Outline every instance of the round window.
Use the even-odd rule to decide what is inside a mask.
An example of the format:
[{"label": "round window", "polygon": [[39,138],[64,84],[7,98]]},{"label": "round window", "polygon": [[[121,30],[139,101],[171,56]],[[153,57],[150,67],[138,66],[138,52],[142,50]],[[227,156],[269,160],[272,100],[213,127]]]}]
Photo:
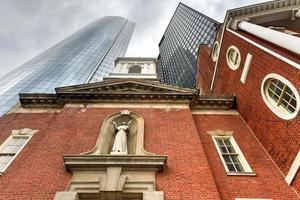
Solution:
[{"label": "round window", "polygon": [[234,70],[238,69],[239,66],[241,61],[241,56],[239,51],[237,47],[235,46],[230,46],[227,51],[226,58],[228,65],[232,70]]},{"label": "round window", "polygon": [[299,101],[300,103],[300,99],[299,94],[297,90],[292,84],[292,83],[283,77],[277,74],[268,74],[264,79],[262,83],[261,90],[263,98],[266,104],[271,110],[271,111],[279,117],[286,120],[292,119],[296,117],[299,111],[300,106]]},{"label": "round window", "polygon": [[212,51],[212,58],[214,62],[217,60],[219,53],[220,47],[218,42],[217,40],[214,44]]}]

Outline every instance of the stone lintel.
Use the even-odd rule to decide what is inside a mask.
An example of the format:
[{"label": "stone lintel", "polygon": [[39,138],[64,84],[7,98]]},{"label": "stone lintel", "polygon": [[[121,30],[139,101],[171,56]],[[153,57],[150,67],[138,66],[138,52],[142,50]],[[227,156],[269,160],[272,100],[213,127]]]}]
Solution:
[{"label": "stone lintel", "polygon": [[163,193],[162,191],[147,191],[143,192],[143,200],[164,200]]},{"label": "stone lintel", "polygon": [[56,192],[56,193],[53,200],[79,200],[79,197],[77,192],[75,191],[59,191],[61,192]]},{"label": "stone lintel", "polygon": [[125,169],[133,169],[138,171],[140,168],[141,170],[150,169],[156,171],[162,171],[166,165],[167,160],[167,156],[147,155],[140,155],[142,156],[136,155],[65,155],[63,157],[65,165],[67,171],[73,172],[78,171],[94,171],[97,169],[104,169],[110,167],[121,167]]}]

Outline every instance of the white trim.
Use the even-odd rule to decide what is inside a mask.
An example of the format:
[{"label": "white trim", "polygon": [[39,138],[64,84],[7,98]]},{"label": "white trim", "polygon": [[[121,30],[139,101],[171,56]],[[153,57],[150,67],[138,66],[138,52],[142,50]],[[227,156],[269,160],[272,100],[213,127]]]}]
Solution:
[{"label": "white trim", "polygon": [[[239,50],[236,46],[232,45],[227,49],[226,56],[226,60],[228,65],[230,69],[235,70],[237,70],[239,68],[241,61],[241,55]],[[229,51],[231,50],[235,50],[237,52],[238,58],[237,64],[234,64],[230,61],[229,56]]]},{"label": "white trim", "polygon": [[[297,116],[300,109],[300,97],[298,92],[291,82],[282,76],[274,73],[269,73],[263,80],[261,86],[261,94],[263,99],[265,103],[272,112],[280,118],[284,119],[285,120],[289,120],[294,118]],[[277,79],[288,86],[292,91],[294,94],[296,98],[297,105],[295,111],[296,112],[290,113],[289,112],[282,109],[281,108],[281,107],[274,104],[272,98],[271,100],[267,92],[267,90],[269,88],[266,88],[268,84],[267,81],[270,79]]]},{"label": "white trim", "polygon": [[[225,135],[219,135],[212,133],[215,132],[217,133],[222,131],[219,130],[217,131],[209,131],[208,133],[211,135],[216,148],[222,162],[224,167],[227,174],[228,175],[236,175],[255,176],[255,174],[248,163],[239,147],[234,138],[228,131],[223,133],[227,134]],[[216,141],[216,138],[226,138],[230,139],[230,141],[234,149],[238,155],[238,157],[245,171],[240,173],[230,172],[226,164],[218,145]]]},{"label": "white trim", "polygon": [[[212,59],[215,63],[216,62],[219,56],[220,50],[220,46],[218,41],[216,41],[213,46],[212,51],[212,55],[211,53]],[[217,46],[218,49],[216,55],[214,55],[214,51]]]},{"label": "white trim", "polygon": [[192,114],[195,115],[239,115],[239,113],[235,110],[215,110],[205,109],[207,110],[199,109],[191,109]]},{"label": "white trim", "polygon": [[26,145],[30,140],[34,134],[35,132],[36,134],[37,130],[33,130],[26,128],[18,130],[12,130],[12,134],[0,145],[0,152],[1,154],[1,150],[9,143],[12,138],[17,138],[15,137],[22,138],[20,137],[27,138],[28,138],[24,144],[19,150],[17,153],[15,153],[13,157],[3,170],[4,171],[0,171],[0,176],[2,175],[14,160],[20,153]]},{"label": "white trim", "polygon": [[255,24],[247,22],[248,21],[242,21],[238,24],[238,28],[247,32],[255,36],[274,44],[300,55],[300,38],[295,36],[291,35],[278,31]]},{"label": "white trim", "polygon": [[242,83],[245,83],[248,73],[249,69],[252,59],[252,55],[248,53],[246,59],[243,69],[242,74],[240,80]]},{"label": "white trim", "polygon": [[244,36],[243,36],[236,32],[228,28],[226,30],[231,33],[239,37],[253,45],[266,52],[287,63],[298,69],[300,69],[300,64],[297,63],[277,53],[257,43]]},{"label": "white trim", "polygon": [[292,164],[290,168],[288,173],[285,178],[285,181],[290,185],[294,178],[296,174],[300,167],[300,151],[299,151],[295,158],[295,159]]}]

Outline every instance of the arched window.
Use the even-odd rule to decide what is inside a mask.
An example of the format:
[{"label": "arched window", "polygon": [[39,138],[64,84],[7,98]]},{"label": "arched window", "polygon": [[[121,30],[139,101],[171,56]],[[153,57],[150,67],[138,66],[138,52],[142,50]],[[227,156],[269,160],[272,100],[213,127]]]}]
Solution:
[{"label": "arched window", "polygon": [[137,65],[133,65],[135,66],[131,66],[129,69],[128,73],[141,73],[141,67]]},{"label": "arched window", "polygon": [[277,74],[268,74],[264,79],[262,83],[261,90],[264,101],[271,110],[274,113],[279,117],[286,120],[291,119],[292,119],[297,116],[300,107],[299,104],[299,94],[297,90],[292,84],[292,83],[283,77]]}]

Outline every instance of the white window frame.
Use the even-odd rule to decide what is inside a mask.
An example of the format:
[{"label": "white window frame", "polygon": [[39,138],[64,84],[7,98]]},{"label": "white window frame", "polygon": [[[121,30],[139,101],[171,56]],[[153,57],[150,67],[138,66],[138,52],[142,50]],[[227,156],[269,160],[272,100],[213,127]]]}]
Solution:
[{"label": "white window frame", "polygon": [[[239,50],[236,46],[232,45],[227,49],[226,56],[226,60],[228,65],[230,69],[235,70],[237,70],[239,68],[241,61],[241,55]],[[229,53],[231,49],[232,51],[232,49],[236,51],[238,56],[238,59],[236,64],[232,63],[229,58]]]},{"label": "white window frame", "polygon": [[[212,51],[211,55],[212,53],[212,59],[215,63],[219,55],[220,50],[220,46],[218,41],[216,41],[213,46]],[[218,49],[216,53],[215,52],[216,47]]]},{"label": "white window frame", "polygon": [[[263,80],[261,86],[261,94],[264,101],[268,108],[276,115],[280,118],[286,120],[290,120],[294,118],[298,115],[300,108],[300,98],[299,94],[297,90],[291,82],[282,76],[278,74],[273,73],[269,73]],[[294,112],[293,113],[289,113],[286,109],[282,108],[279,104],[279,107],[274,100],[270,97],[267,90],[269,85],[268,83],[270,79],[276,79],[280,81],[291,89],[294,94],[295,95],[297,104]]]},{"label": "white window frame", "polygon": [[10,161],[2,171],[0,171],[0,176],[4,174],[4,173],[14,160],[20,153],[26,145],[30,140],[34,134],[35,132],[36,134],[37,130],[32,130],[28,128],[23,128],[25,129],[16,130],[12,130],[12,134],[0,145],[0,155],[4,155],[7,153],[2,153],[3,150],[10,141],[14,138],[28,138],[27,140],[19,150],[14,154],[12,159]]},{"label": "white window frame", "polygon": [[[232,134],[234,133],[231,131],[215,130],[217,131],[208,131],[208,132],[212,137],[214,143],[223,165],[227,175],[231,175],[236,176],[236,175],[249,176],[254,176],[256,175],[251,168],[246,159],[235,140]],[[229,170],[223,157],[221,150],[220,150],[216,140],[218,138],[225,139],[229,139],[235,151],[238,155],[238,158],[244,170],[244,172],[235,172],[229,171]]]}]

